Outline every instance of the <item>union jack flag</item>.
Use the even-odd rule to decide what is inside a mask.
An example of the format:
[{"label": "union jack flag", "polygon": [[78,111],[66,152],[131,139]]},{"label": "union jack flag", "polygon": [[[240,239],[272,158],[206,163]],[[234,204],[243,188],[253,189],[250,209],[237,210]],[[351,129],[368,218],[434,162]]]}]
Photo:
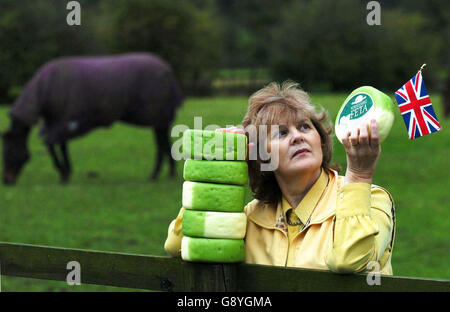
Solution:
[{"label": "union jack flag", "polygon": [[430,99],[426,90],[420,69],[417,74],[399,89],[394,94],[407,129],[410,140],[435,132],[441,129],[441,126],[438,121]]}]

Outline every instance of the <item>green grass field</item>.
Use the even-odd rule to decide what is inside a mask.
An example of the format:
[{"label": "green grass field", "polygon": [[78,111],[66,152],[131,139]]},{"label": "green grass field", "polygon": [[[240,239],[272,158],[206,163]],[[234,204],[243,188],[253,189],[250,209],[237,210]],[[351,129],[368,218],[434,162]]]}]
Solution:
[{"label": "green grass field", "polygon": [[[177,162],[178,178],[167,179],[168,165],[165,161],[160,181],[152,183],[147,182],[155,160],[155,144],[152,130],[117,124],[110,128],[97,130],[86,136],[71,142],[70,149],[74,170],[73,178],[70,184],[63,186],[58,183],[59,177],[38,135],[37,128],[33,129],[29,142],[32,156],[15,187],[0,186],[0,241],[129,253],[165,255],[163,247],[170,221],[176,216],[181,205],[183,161]],[[444,130],[413,141],[408,140],[405,126],[397,109],[395,123],[388,139],[383,143],[374,183],[383,186],[390,191],[396,203],[397,229],[392,263],[395,275],[415,277],[450,279],[450,264],[449,218],[450,186],[448,175],[450,167],[449,154],[450,147],[449,120],[443,119],[439,95],[430,96]],[[194,127],[194,116],[202,116],[203,127],[212,124],[223,126],[240,124],[247,108],[247,97],[222,97],[218,98],[189,98],[178,112],[174,125],[183,124]],[[1,276],[2,291],[118,291],[126,289],[91,285],[69,286],[65,283]],[[313,102],[322,105],[328,110],[333,121],[339,106],[345,98],[345,94],[312,96]],[[336,139],[334,161],[340,163],[345,174],[345,152]],[[6,106],[0,109],[0,130],[5,130],[9,124]],[[246,202],[252,200],[251,194],[248,189]],[[98,173],[95,177],[88,172]]]}]

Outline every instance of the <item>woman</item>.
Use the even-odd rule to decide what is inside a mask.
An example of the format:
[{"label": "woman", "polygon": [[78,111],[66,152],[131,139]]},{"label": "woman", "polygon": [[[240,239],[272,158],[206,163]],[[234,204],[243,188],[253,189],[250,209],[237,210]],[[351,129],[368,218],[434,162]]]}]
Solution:
[{"label": "woman", "polygon": [[[332,153],[331,125],[325,123],[327,118],[325,111],[316,112],[306,92],[299,89],[297,83],[287,82],[280,86],[273,82],[250,97],[248,109],[242,127],[268,125],[267,139],[259,138],[250,144],[264,144],[271,157],[276,157],[277,168],[272,171],[261,171],[262,159],[248,160],[250,185],[255,199],[246,205],[244,210],[247,216],[246,249],[246,262],[260,264],[330,270],[339,273],[351,273],[375,269],[382,274],[392,275],[391,258],[394,236],[394,204],[391,196],[385,189],[371,184],[380,151],[377,123],[373,120],[365,126],[348,133],[342,140],[347,156],[347,168],[345,176],[340,176],[330,165]],[[172,256],[180,256],[182,210],[170,226],[165,248]],[[237,128],[232,127],[218,131],[245,132]]]}]

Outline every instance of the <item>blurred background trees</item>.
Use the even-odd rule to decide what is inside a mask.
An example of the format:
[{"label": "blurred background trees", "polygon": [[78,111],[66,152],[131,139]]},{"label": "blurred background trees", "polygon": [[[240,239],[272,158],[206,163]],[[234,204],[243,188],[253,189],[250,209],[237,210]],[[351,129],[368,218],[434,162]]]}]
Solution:
[{"label": "blurred background trees", "polygon": [[[309,91],[348,91],[358,86],[368,84],[384,90],[395,90],[413,75],[423,63],[427,63],[427,87],[440,90],[448,74],[449,60],[448,50],[450,2],[437,0],[423,1],[419,0],[381,1],[381,26],[369,26],[366,22],[368,0],[288,0],[281,2],[265,0],[80,0],[82,26],[67,26],[67,1],[55,0],[1,0],[0,5],[0,103],[11,102],[36,70],[47,61],[56,57],[72,55],[95,55],[143,51],[156,53],[168,61],[177,73],[187,94],[200,95],[212,94],[227,85],[223,82],[232,79],[238,80],[236,91],[247,94],[267,81],[291,79],[298,81]],[[251,86],[240,88],[238,84],[245,82]]]},{"label": "blurred background trees", "polygon": [[318,89],[323,91],[353,89],[358,85],[373,85],[380,89],[395,90],[415,74],[423,62],[433,66],[433,71],[427,72],[427,82],[431,83],[430,76],[440,71],[438,55],[441,38],[426,30],[427,22],[426,17],[418,12],[407,12],[399,8],[385,9],[381,4],[381,26],[369,26],[366,22],[367,11],[366,1],[350,0],[343,1],[323,0],[297,1],[283,12],[280,25],[275,28],[269,55],[270,66],[276,79],[290,77],[300,82],[308,89]]},{"label": "blurred background trees", "polygon": [[213,79],[214,72],[224,48],[221,44],[220,25],[216,22],[214,6],[202,6],[208,2],[195,1],[199,3],[180,0],[150,0],[115,0],[103,2],[101,7],[102,21],[99,25],[101,36],[108,50],[112,53],[123,53],[131,51],[149,51],[157,54],[169,62],[182,82],[184,89],[188,89],[195,94],[208,92],[202,88],[209,86],[207,82]]},{"label": "blurred background trees", "polygon": [[0,5],[0,102],[12,100],[19,94],[20,90],[31,77],[38,67],[50,59],[60,56],[67,55],[88,54],[94,52],[95,34],[86,28],[75,28],[67,26],[66,21],[65,7],[67,3],[44,0],[27,1],[23,0],[1,0]]}]

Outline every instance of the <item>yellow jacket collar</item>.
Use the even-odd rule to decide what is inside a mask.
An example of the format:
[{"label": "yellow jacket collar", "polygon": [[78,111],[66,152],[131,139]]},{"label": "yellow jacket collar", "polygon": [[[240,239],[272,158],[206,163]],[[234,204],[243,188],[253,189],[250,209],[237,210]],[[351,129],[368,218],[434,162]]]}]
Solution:
[{"label": "yellow jacket collar", "polygon": [[[295,211],[303,222],[304,216],[307,215],[306,219],[311,215],[310,224],[323,222],[335,213],[335,205],[337,193],[337,190],[341,181],[340,180],[337,172],[333,170],[326,170],[322,169],[321,175],[302,201],[295,210]],[[270,228],[284,228],[284,222],[283,199],[277,203],[276,208],[273,205],[265,204],[256,199],[252,201],[250,209],[247,213],[249,219],[263,227]],[[326,205],[317,205],[322,200],[330,201],[330,204]],[[299,212],[303,209],[305,212]],[[306,209],[302,208],[307,207]]]},{"label": "yellow jacket collar", "polygon": [[[328,175],[323,168],[321,169],[321,173],[318,179],[311,188],[305,196],[294,210],[295,213],[303,224],[306,224],[309,218],[317,205],[327,186],[329,181]],[[282,198],[282,208],[285,215],[286,211],[292,208],[292,207],[283,195]]]}]

